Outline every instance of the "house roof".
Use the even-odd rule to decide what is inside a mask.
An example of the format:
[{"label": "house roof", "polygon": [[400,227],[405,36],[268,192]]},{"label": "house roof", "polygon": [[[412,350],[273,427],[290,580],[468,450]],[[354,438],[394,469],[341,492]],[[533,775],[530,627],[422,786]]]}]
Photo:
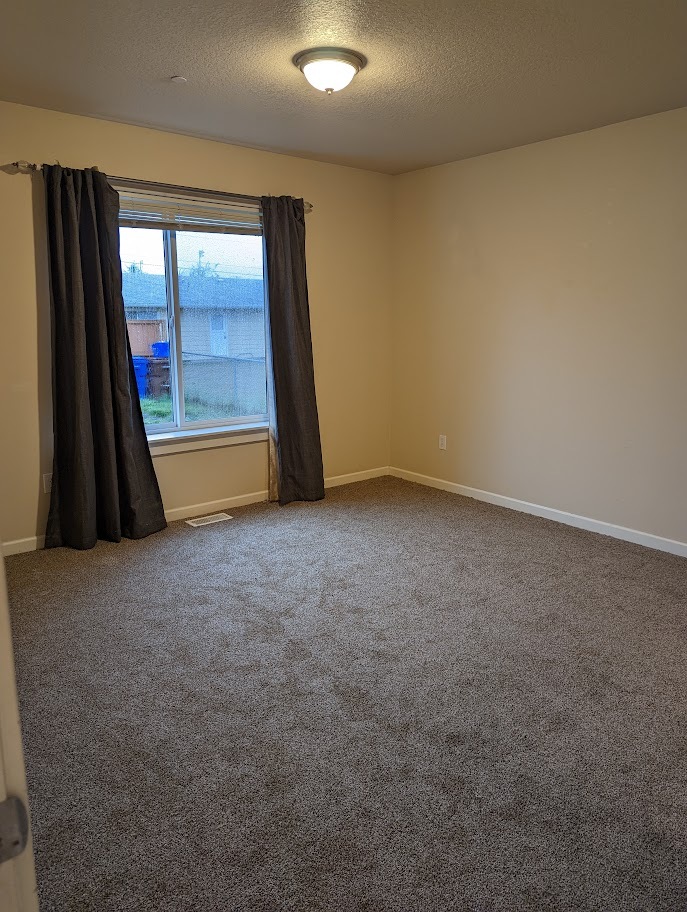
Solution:
[{"label": "house roof", "polygon": [[[180,305],[185,308],[210,309],[262,309],[264,302],[263,282],[259,279],[231,276],[225,277],[214,275],[196,275],[179,274]],[[123,274],[123,294],[126,307],[166,307],[165,275],[125,270]]]}]

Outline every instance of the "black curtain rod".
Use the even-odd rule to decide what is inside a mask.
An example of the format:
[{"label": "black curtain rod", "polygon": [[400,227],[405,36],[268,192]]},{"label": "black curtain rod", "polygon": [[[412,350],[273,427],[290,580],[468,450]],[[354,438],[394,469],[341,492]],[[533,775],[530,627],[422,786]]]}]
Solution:
[{"label": "black curtain rod", "polygon": [[[167,184],[158,182],[107,175],[108,179],[116,183],[127,186],[132,189],[149,190],[163,190],[176,192],[182,194],[193,194],[201,196],[214,197],[221,196],[232,200],[259,205],[261,201],[261,197],[218,191]],[[22,173],[31,173],[41,170],[41,165],[21,160],[10,164]],[[303,201],[306,213],[311,212],[314,208],[311,202]]]}]

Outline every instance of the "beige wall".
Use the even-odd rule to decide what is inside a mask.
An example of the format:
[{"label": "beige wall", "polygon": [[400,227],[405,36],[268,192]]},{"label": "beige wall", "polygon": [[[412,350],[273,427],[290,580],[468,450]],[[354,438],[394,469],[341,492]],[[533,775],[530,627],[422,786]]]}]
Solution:
[{"label": "beige wall", "polygon": [[[98,167],[112,174],[239,192],[303,195],[316,205],[308,221],[308,260],[316,373],[326,476],[334,476],[387,465],[687,542],[687,164],[687,113],[685,109],[393,178],[382,175],[144,129],[9,104],[0,104],[0,164],[19,159]],[[50,470],[49,341],[41,181],[0,173],[0,327],[0,405],[4,419],[0,453],[1,538],[7,542],[41,533],[49,498],[40,493],[40,474]],[[156,466],[168,510],[248,494],[266,487],[266,445],[254,444],[156,457]],[[448,450],[438,451],[438,434],[448,436]]]},{"label": "beige wall", "polygon": [[[392,464],[403,469],[687,542],[687,113],[684,109],[405,175],[395,179]],[[447,451],[438,450],[438,434],[448,435]]]},{"label": "beige wall", "polygon": [[[287,194],[306,197],[316,208],[307,221],[307,256],[317,390],[326,476],[333,476],[389,465],[390,331],[390,227],[392,178],[383,175],[140,128],[0,102],[0,165],[19,159],[84,167],[95,165],[109,174],[250,194]],[[1,540],[8,541],[32,537],[42,532],[49,497],[41,493],[41,474],[51,470],[48,303],[40,180],[0,173],[0,406],[3,422],[0,456]],[[253,444],[158,457],[155,461],[167,509],[252,493],[266,488],[266,445]]]}]

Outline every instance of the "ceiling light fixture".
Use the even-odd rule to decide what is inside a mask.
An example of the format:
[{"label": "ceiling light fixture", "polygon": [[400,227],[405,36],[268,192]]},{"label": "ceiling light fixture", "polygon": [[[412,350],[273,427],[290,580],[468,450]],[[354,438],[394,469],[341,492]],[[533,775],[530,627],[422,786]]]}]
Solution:
[{"label": "ceiling light fixture", "polygon": [[366,65],[367,61],[363,55],[347,49],[327,47],[303,51],[294,56],[293,62],[303,73],[307,80],[313,87],[330,95],[348,86],[356,74]]}]

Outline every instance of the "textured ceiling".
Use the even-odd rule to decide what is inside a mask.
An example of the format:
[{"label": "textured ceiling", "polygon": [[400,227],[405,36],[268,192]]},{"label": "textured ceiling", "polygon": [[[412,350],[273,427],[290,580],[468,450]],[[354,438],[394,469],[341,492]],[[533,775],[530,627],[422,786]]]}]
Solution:
[{"label": "textured ceiling", "polygon": [[[579,131],[687,104],[687,2],[683,0],[358,0],[193,0],[192,4],[174,0],[25,0],[5,6],[0,41],[0,97],[6,100],[155,127],[393,173],[397,173]],[[307,47],[332,44],[351,47],[367,56],[369,63],[347,90],[328,98],[310,87],[290,61],[294,53]],[[188,77],[187,85],[169,83],[174,73]]]}]

